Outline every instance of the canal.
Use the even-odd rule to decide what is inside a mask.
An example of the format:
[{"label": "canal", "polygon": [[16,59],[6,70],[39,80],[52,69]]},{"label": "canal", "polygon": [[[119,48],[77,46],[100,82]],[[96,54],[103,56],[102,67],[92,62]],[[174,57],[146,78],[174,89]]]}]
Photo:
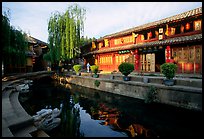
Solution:
[{"label": "canal", "polygon": [[33,80],[33,84],[28,93],[19,93],[19,101],[28,114],[35,115],[37,111],[47,108],[52,108],[50,109],[59,108],[62,104],[62,112],[59,118],[61,118],[61,122],[59,126],[50,131],[46,131],[47,134],[52,137],[135,137],[142,138],[151,137],[155,138],[166,137],[201,137],[201,132],[202,120],[201,118],[202,112],[188,110],[167,105],[153,103],[147,104],[142,100],[118,95],[96,90],[75,85],[69,84],[61,84],[48,77],[45,77]]}]

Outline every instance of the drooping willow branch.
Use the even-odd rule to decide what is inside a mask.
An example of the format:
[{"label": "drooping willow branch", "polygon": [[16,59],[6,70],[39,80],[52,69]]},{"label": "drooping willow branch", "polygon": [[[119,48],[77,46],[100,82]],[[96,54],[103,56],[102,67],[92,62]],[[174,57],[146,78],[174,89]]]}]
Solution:
[{"label": "drooping willow branch", "polygon": [[53,63],[59,62],[59,60],[68,60],[73,58],[80,54],[79,50],[78,52],[81,43],[80,42],[81,34],[82,34],[84,30],[85,10],[86,9],[81,8],[77,5],[72,5],[74,6],[69,6],[66,12],[62,14],[58,12],[52,13],[52,15],[49,19],[48,26],[48,34],[49,32],[48,38],[48,42],[50,50],[50,52],[43,57],[48,60],[50,60],[52,64]]}]

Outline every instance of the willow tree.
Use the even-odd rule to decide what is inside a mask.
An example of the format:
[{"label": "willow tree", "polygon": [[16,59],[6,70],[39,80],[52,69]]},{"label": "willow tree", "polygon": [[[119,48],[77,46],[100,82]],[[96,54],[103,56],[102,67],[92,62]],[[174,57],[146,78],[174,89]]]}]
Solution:
[{"label": "willow tree", "polygon": [[[8,17],[8,14],[4,13],[4,15],[2,15],[2,45],[3,49],[2,50],[2,59],[5,69],[5,73],[8,73],[8,67],[12,68],[13,67],[20,67],[25,66],[26,62],[26,57],[25,52],[27,48],[28,45],[25,37],[25,33],[24,33],[20,30],[14,29],[16,28],[10,25],[10,21]],[[15,72],[14,70],[13,72]]]},{"label": "willow tree", "polygon": [[79,50],[81,34],[82,34],[84,30],[85,10],[86,9],[80,8],[76,3],[75,5],[69,6],[65,13],[54,12],[49,19],[48,26],[48,34],[49,32],[48,38],[48,42],[50,50],[50,52],[45,55],[44,58],[48,60],[48,59],[51,60],[51,63],[56,63],[60,61],[58,60],[69,60],[76,57],[80,52]]}]

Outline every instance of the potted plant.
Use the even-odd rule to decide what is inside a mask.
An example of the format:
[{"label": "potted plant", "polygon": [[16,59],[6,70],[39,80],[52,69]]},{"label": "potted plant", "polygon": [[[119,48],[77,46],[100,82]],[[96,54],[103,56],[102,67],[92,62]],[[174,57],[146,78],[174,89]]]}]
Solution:
[{"label": "potted plant", "polygon": [[80,77],[81,73],[82,66],[78,64],[76,65],[74,65],[73,68],[76,73],[76,75],[79,75]]},{"label": "potted plant", "polygon": [[174,85],[174,80],[173,79],[175,75],[177,69],[177,65],[173,63],[165,63],[160,66],[160,67],[162,74],[165,74],[163,75],[167,78],[165,79],[164,80],[164,84],[170,86]]},{"label": "potted plant", "polygon": [[129,81],[130,79],[130,77],[128,76],[134,69],[134,65],[130,63],[124,62],[122,63],[118,66],[119,71],[124,75],[123,80],[125,81]]},{"label": "potted plant", "polygon": [[90,68],[92,72],[93,74],[94,72],[93,77],[98,78],[100,76],[96,73],[98,73],[99,66],[95,65],[91,65],[93,66],[90,66]]}]

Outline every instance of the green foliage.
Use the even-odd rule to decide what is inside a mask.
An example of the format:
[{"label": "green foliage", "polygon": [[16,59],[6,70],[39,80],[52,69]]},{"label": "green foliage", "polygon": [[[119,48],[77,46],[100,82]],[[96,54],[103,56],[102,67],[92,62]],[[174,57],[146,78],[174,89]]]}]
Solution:
[{"label": "green foliage", "polygon": [[95,65],[91,65],[93,66],[90,66],[91,71],[95,74],[97,74],[99,67],[100,66]]},{"label": "green foliage", "polygon": [[160,66],[161,71],[167,79],[173,79],[173,78],[175,75],[177,69],[177,65],[172,63],[165,63]]},{"label": "green foliage", "polygon": [[87,45],[88,44],[92,42],[92,41],[96,41],[96,38],[92,37],[94,38],[88,38],[87,36],[85,37],[80,38],[80,46],[86,47]]},{"label": "green foliage", "polygon": [[94,85],[97,87],[99,87],[100,83],[100,81],[96,80],[95,79]]},{"label": "green foliage", "polygon": [[[17,67],[21,66],[25,66],[26,62],[26,56],[25,51],[26,51],[28,46],[26,38],[25,33],[23,33],[19,28],[18,30],[14,28],[14,27],[10,25],[10,21],[8,17],[8,14],[4,13],[6,14],[2,15],[2,58],[5,68],[9,65],[15,66]],[[5,72],[7,72],[6,70]]]},{"label": "green foliage", "polygon": [[50,54],[52,64],[53,63],[57,62],[61,59],[64,60],[68,60],[74,58],[80,54],[80,42],[81,34],[83,33],[84,29],[84,23],[85,9],[81,8],[76,4],[75,5],[69,6],[66,12],[61,14],[62,13],[57,12],[53,13],[49,20],[48,27],[48,31],[49,35],[48,36],[49,48],[51,49]]},{"label": "green foliage", "polygon": [[43,55],[43,59],[47,61],[51,61],[51,57],[49,52]]},{"label": "green foliage", "polygon": [[155,101],[157,101],[157,96],[156,98],[157,92],[157,91],[156,87],[152,86],[150,86],[145,99],[145,103],[151,103]]},{"label": "green foliage", "polygon": [[81,65],[74,65],[73,68],[76,73],[79,73],[81,71],[82,67]]},{"label": "green foliage", "polygon": [[125,62],[121,63],[118,67],[119,71],[125,76],[128,76],[134,69],[134,65],[130,63]]}]

